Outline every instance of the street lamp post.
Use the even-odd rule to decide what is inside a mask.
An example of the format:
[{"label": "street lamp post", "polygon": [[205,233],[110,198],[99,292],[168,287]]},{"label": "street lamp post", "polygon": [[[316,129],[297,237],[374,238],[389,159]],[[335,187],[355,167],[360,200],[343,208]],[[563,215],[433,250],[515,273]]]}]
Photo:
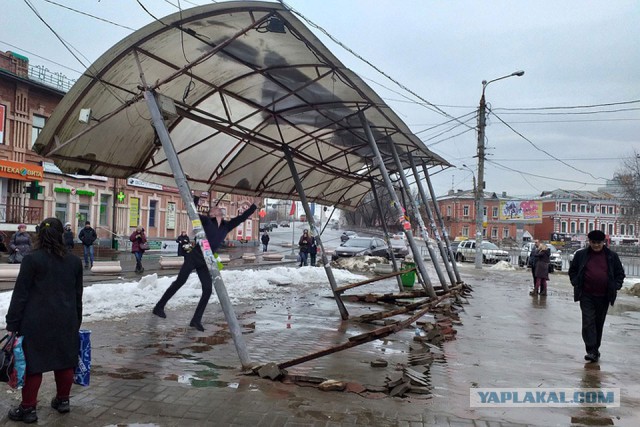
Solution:
[{"label": "street lamp post", "polygon": [[481,248],[483,237],[484,203],[484,171],[485,149],[484,138],[485,140],[486,114],[485,89],[490,83],[507,78],[515,76],[520,76],[524,75],[524,71],[517,71],[512,73],[489,81],[482,80],[482,95],[480,101],[478,115],[478,140],[477,144],[478,158],[478,175],[476,185],[477,185],[475,194],[476,202],[476,224],[475,269],[482,269],[482,248]]}]

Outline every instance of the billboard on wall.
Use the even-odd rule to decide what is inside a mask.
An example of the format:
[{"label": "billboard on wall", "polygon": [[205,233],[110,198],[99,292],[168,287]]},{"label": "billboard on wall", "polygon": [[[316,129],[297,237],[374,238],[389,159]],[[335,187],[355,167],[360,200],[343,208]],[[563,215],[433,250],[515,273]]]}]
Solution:
[{"label": "billboard on wall", "polygon": [[502,221],[515,221],[538,222],[542,222],[542,203],[538,201],[528,200],[505,200],[500,202],[500,210],[499,219]]}]

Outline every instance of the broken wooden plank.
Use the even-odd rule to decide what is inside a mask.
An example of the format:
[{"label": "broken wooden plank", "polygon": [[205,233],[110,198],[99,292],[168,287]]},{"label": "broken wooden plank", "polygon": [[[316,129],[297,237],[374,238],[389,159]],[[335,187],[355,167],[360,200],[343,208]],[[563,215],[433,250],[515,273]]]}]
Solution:
[{"label": "broken wooden plank", "polygon": [[367,284],[382,280],[394,277],[398,275],[408,273],[417,269],[415,268],[405,270],[391,273],[362,281],[353,283],[343,286],[336,288],[335,293],[340,294],[347,290]]}]

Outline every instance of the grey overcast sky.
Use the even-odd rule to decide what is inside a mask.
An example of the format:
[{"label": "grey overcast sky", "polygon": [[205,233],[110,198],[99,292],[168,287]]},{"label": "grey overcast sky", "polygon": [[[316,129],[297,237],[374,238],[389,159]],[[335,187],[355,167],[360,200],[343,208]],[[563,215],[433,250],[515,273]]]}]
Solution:
[{"label": "grey overcast sky", "polygon": [[[472,189],[472,172],[462,168],[463,163],[476,173],[477,156],[476,114],[484,80],[491,80],[524,69],[525,75],[491,83],[486,89],[486,99],[490,109],[486,131],[487,159],[485,171],[486,190],[524,197],[555,189],[596,190],[619,169],[624,159],[640,149],[640,3],[636,0],[587,1],[583,0],[543,1],[317,0],[286,0],[286,4],[328,32],[353,52],[349,52],[316,29],[312,29],[345,65],[361,75],[431,149],[462,169],[448,169],[432,176],[437,194],[444,194],[450,189]],[[34,65],[44,65],[73,79],[102,53],[133,31],[153,21],[142,5],[157,18],[210,1],[195,0],[9,0],[2,5],[0,47],[26,55]],[[356,53],[416,94],[470,125],[446,123],[449,119],[422,105],[422,101],[356,57]],[[85,65],[80,64],[35,14],[29,5],[74,49]]]}]

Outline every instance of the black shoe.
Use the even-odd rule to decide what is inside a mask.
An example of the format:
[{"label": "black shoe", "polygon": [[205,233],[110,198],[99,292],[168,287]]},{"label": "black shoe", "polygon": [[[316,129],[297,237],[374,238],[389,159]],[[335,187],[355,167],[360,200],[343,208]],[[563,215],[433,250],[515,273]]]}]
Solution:
[{"label": "black shoe", "polygon": [[584,358],[585,360],[591,362],[597,362],[599,358],[599,355],[595,353],[589,353],[584,356]]},{"label": "black shoe", "polygon": [[547,292],[545,291],[541,291],[540,294],[542,296],[546,296],[547,294]]},{"label": "black shoe", "polygon": [[35,407],[25,408],[21,405],[16,407],[9,410],[8,415],[9,419],[16,421],[22,421],[25,423],[32,423],[37,422],[38,419]]},{"label": "black shoe", "polygon": [[56,397],[54,397],[51,402],[51,406],[52,408],[57,410],[61,414],[70,412],[70,404],[69,399],[59,399]]},{"label": "black shoe", "polygon": [[203,332],[205,330],[203,326],[200,321],[191,320],[190,325],[190,326],[195,328],[198,330]]},{"label": "black shoe", "polygon": [[85,264],[84,268],[87,269],[89,269],[89,265],[87,264]]},{"label": "black shoe", "polygon": [[165,313],[163,308],[157,305],[156,305],[152,311],[153,314],[161,318],[165,318],[167,317]]}]

